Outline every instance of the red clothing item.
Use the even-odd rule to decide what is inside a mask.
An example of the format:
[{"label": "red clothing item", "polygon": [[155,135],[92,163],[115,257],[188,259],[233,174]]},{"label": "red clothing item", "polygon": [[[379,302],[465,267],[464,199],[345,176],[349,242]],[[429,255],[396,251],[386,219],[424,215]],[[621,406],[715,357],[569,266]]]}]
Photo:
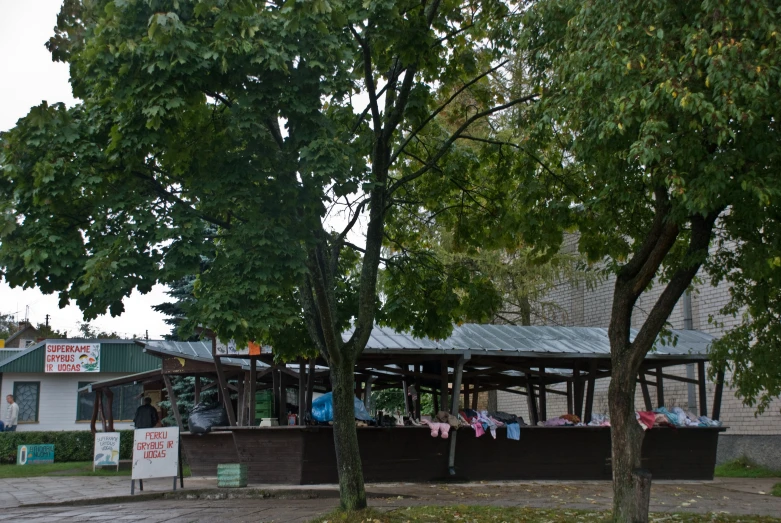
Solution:
[{"label": "red clothing item", "polygon": [[649,411],[641,411],[637,413],[638,417],[638,421],[642,428],[646,430],[653,427],[655,421],[656,413]]}]

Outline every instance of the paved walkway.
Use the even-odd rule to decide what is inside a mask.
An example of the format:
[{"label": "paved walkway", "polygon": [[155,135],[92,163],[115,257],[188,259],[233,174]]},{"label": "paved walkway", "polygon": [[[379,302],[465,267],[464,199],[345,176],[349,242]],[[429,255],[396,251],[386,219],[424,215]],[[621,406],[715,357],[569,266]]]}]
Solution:
[{"label": "paved walkway", "polygon": [[[0,481],[0,500],[7,509],[0,513],[0,521],[98,521],[107,520],[130,521],[232,521],[305,522],[336,507],[338,503],[336,486],[269,486],[255,485],[247,489],[215,489],[216,480],[207,478],[185,479],[185,491],[180,499],[158,499],[135,503],[128,499],[130,479],[113,477],[47,477]],[[484,482],[463,484],[376,484],[367,486],[371,506],[385,510],[413,505],[443,505],[462,504],[605,510],[610,507],[612,498],[610,482]],[[650,509],[654,512],[708,512],[781,516],[781,499],[768,494],[778,479],[724,479],[707,482],[654,482]],[[171,480],[145,480],[145,493],[171,491]],[[103,504],[89,504],[90,499],[122,497]],[[274,497],[257,499],[261,487]],[[218,499],[228,495],[247,499]],[[57,504],[75,501],[79,506]]]}]

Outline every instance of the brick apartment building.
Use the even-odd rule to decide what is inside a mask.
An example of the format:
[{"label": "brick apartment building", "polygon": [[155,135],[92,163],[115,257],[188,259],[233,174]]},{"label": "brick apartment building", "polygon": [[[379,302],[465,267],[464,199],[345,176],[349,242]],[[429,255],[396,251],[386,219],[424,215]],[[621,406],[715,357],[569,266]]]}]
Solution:
[{"label": "brick apartment building", "polygon": [[[781,400],[776,399],[762,415],[756,416],[753,408],[745,406],[729,385],[731,376],[727,370],[720,418],[729,430],[719,438],[719,460],[724,461],[744,456],[776,469],[781,469]],[[615,278],[611,277],[589,288],[582,284],[561,283],[546,299],[556,304],[555,310],[546,317],[547,325],[598,327],[609,327]],[[682,297],[668,321],[673,329],[694,329],[718,336],[736,324],[739,319],[721,315],[719,311],[726,305],[730,298],[728,286],[713,287],[707,282],[697,286],[690,296]],[[696,385],[666,380],[663,394],[668,407],[678,406],[696,411],[699,407]],[[637,303],[633,316],[632,328],[640,328],[647,315],[663,288],[660,284],[644,294]],[[527,406],[525,397],[499,391],[496,396],[499,410],[526,416]],[[596,381],[594,413],[608,413],[607,394],[609,378]],[[548,418],[567,413],[566,399],[558,395],[548,395]],[[694,365],[665,369],[670,374],[692,377],[696,376]],[[577,237],[573,235],[567,238],[563,247],[563,252],[575,252],[577,248]],[[712,401],[715,385],[709,381],[707,385],[708,401]],[[644,407],[639,385],[635,403],[640,410]],[[708,321],[711,316],[724,326],[719,327]],[[538,318],[532,318],[532,322],[542,323]],[[652,396],[655,390],[650,386]]]}]

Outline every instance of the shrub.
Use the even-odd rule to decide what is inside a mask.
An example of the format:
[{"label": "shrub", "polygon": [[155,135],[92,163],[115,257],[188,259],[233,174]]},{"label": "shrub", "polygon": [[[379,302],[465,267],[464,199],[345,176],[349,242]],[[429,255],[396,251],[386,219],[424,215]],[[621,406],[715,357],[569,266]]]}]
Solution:
[{"label": "shrub", "polygon": [[[90,431],[33,431],[29,432],[6,432],[0,433],[0,464],[12,464],[16,462],[17,449],[19,445],[55,444],[55,462],[92,461],[94,448],[94,438]],[[120,430],[120,459],[132,459],[133,430]]]}]

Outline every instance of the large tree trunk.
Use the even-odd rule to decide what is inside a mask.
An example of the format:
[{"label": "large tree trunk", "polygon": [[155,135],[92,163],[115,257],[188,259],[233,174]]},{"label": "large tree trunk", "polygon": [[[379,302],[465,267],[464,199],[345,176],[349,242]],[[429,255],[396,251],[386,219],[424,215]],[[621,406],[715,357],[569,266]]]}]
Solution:
[{"label": "large tree trunk", "polygon": [[636,495],[639,486],[633,473],[641,464],[641,450],[644,433],[636,419],[634,402],[637,370],[633,370],[626,346],[612,353],[612,376],[609,388],[609,399],[611,426],[612,466],[614,498],[613,503],[613,519],[617,522],[629,522],[633,523],[647,521],[647,508],[638,503]]},{"label": "large tree trunk", "polygon": [[340,490],[340,507],[344,510],[358,510],[366,507],[366,498],[356,428],[354,421],[354,362],[346,358],[338,364],[331,364],[330,374],[333,391],[334,422],[333,427],[334,440]]}]

